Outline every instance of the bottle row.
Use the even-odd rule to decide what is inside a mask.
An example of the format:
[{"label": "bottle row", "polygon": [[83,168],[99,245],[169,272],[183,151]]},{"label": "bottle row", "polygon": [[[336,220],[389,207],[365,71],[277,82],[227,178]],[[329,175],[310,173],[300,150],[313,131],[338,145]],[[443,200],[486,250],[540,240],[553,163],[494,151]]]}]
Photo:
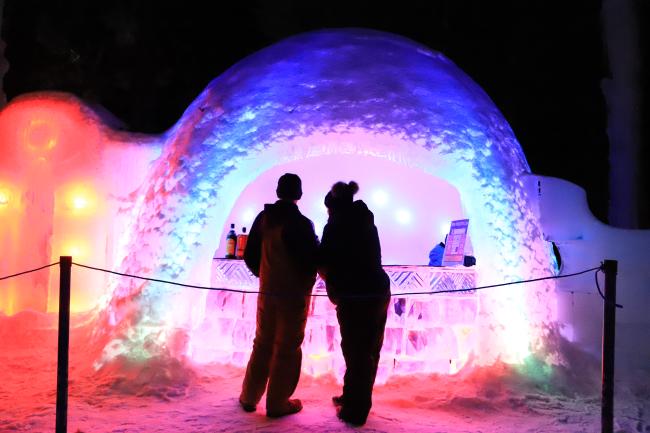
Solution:
[{"label": "bottle row", "polygon": [[243,259],[245,249],[248,237],[246,233],[246,227],[242,227],[242,233],[238,234],[235,231],[235,224],[231,223],[229,232],[226,237],[226,252],[225,259]]}]

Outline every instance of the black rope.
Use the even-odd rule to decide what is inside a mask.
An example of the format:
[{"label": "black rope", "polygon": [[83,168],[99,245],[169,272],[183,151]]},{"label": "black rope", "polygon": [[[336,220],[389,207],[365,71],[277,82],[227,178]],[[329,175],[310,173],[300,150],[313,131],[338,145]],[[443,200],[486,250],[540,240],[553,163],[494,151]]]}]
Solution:
[{"label": "black rope", "polygon": [[3,280],[11,278],[30,273],[34,272],[50,267],[54,266],[59,264],[61,262],[57,262],[50,264],[37,268],[25,271],[10,275],[2,277],[0,277],[0,280]]},{"label": "black rope", "polygon": [[[257,291],[251,291],[223,288],[217,288],[205,286],[193,285],[135,275],[122,273],[72,262],[72,264],[80,267],[126,277],[134,278],[142,280],[204,290],[222,291],[235,293],[250,294],[259,294],[269,296],[281,296],[286,295],[281,293],[265,293]],[[402,297],[406,295],[419,295],[430,294],[451,293],[468,292],[472,291],[524,283],[541,281],[551,279],[557,279],[570,277],[587,273],[588,272],[600,270],[602,267],[595,267],[586,270],[570,274],[555,276],[542,277],[534,279],[510,282],[477,287],[464,289],[454,289],[437,291],[419,292],[407,292],[396,294],[391,294],[391,297]],[[351,298],[369,298],[382,297],[384,296],[373,294],[348,294],[340,297]],[[329,295],[325,294],[311,294],[305,296],[318,297],[325,297]]]},{"label": "black rope", "polygon": [[232,292],[236,293],[253,294],[260,294],[256,291],[249,291],[233,289],[221,288],[217,288],[180,283],[164,280],[128,274],[118,272],[104,269],[81,264],[73,262],[72,264],[80,267],[104,272],[116,275],[127,277],[134,278],[147,281],[156,282],[175,285],[183,287],[193,288],[205,290],[210,290]]},{"label": "black rope", "polygon": [[570,274],[555,276],[540,277],[535,279],[525,280],[503,283],[496,284],[465,289],[454,289],[432,292],[411,292],[399,294],[395,294],[395,296],[406,294],[410,295],[429,294],[463,292],[493,288],[503,286],[526,283],[531,282],[535,282],[544,280],[565,278],[583,274],[600,269],[600,267],[596,267],[590,269]]},{"label": "black rope", "polygon": [[[599,294],[603,300],[603,301],[607,302],[607,301],[599,285],[598,277],[598,273],[603,271],[603,266],[599,267],[597,271],[595,273],[595,281],[597,289]],[[622,308],[624,307],[620,304],[616,303],[615,306],[618,308]]]}]

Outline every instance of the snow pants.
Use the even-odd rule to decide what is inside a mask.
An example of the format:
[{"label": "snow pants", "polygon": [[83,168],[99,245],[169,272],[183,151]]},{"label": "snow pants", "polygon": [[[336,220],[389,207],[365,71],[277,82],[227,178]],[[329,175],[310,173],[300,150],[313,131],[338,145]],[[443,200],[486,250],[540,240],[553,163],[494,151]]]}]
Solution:
[{"label": "snow pants", "polygon": [[275,411],[282,410],[295,390],[300,376],[302,356],[301,345],[303,341],[309,305],[308,298],[290,299],[279,297],[258,295],[256,332],[252,351],[244,379],[240,401],[255,405],[260,401],[265,390],[267,390],[266,403],[266,411]]},{"label": "snow pants", "polygon": [[365,422],[372,405],[372,392],[384,337],[389,299],[367,299],[339,301],[336,309],[341,333],[341,346],[346,365],[344,380],[342,404],[340,415],[344,418],[361,424]]}]

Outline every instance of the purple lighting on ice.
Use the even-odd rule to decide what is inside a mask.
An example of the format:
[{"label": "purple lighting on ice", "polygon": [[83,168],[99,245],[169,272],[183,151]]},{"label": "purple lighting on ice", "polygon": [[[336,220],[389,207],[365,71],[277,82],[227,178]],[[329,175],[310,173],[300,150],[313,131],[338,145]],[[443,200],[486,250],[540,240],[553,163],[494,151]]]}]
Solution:
[{"label": "purple lighting on ice", "polygon": [[[91,244],[105,241],[106,248],[89,248],[85,261],[123,272],[208,286],[215,252],[221,254],[225,229],[231,222],[248,227],[263,203],[273,200],[275,179],[284,171],[300,173],[306,190],[299,206],[321,231],[327,216],[321,205],[324,193],[335,180],[357,180],[362,188],[359,194],[374,211],[381,238],[385,264],[427,264],[429,249],[445,238],[440,229],[453,219],[469,218],[469,243],[479,265],[473,269],[478,285],[547,275],[552,268],[532,196],[526,183],[531,170],[509,125],[482,89],[443,55],[402,37],[369,30],[323,30],[289,38],[243,59],[209,84],[171,129],[158,137],[112,131],[79,100],[61,94],[27,97],[11,107],[40,98],[61,101],[85,116],[83,124],[96,131],[88,145],[101,149],[101,158],[87,160],[85,175],[98,185],[97,216],[89,225],[69,225],[63,216],[54,213],[54,238],[69,239],[67,231]],[[189,357],[200,363],[218,359],[217,352],[250,336],[232,334],[232,341],[224,342],[207,332],[206,323],[219,319],[219,313],[204,291],[120,278],[91,277],[83,287],[102,312],[104,352],[97,366],[120,355],[140,359],[158,356]],[[416,322],[394,326],[390,340],[395,354],[410,341],[417,349],[456,347],[457,370],[472,359],[475,364],[488,364],[498,357],[509,362],[520,362],[542,342],[544,326],[557,320],[552,282],[538,282],[518,291],[510,287],[477,293],[469,309],[477,314],[470,327],[462,310],[435,296],[417,304],[425,313],[414,314]],[[305,352],[316,372],[329,371],[316,345]],[[326,344],[326,337],[314,331],[312,340]],[[449,320],[433,315],[433,306]],[[242,351],[234,364],[247,357]]]}]

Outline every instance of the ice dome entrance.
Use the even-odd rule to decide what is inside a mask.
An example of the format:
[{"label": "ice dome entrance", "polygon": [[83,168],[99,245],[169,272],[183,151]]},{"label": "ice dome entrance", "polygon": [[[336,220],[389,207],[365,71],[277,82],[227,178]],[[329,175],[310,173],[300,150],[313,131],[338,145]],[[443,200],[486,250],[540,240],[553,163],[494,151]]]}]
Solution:
[{"label": "ice dome entrance", "polygon": [[[298,204],[302,212],[314,221],[319,237],[328,217],[322,198],[336,180],[356,180],[362,186],[357,198],[364,200],[374,213],[382,244],[383,264],[393,265],[388,270],[394,285],[403,291],[427,290],[433,278],[447,289],[463,283],[470,288],[476,277],[473,269],[448,270],[427,268],[429,250],[445,237],[451,220],[466,217],[458,190],[447,182],[408,164],[408,160],[395,152],[395,160],[388,160],[380,151],[368,153],[369,141],[381,146],[387,142],[397,143],[399,139],[359,133],[354,135],[328,135],[326,147],[313,144],[319,140],[314,137],[307,143],[278,144],[282,149],[310,146],[306,158],[275,164],[264,164],[267,168],[241,189],[256,170],[238,169],[247,173],[233,173],[240,189],[223,193],[235,197],[234,205],[229,209],[223,206],[219,213],[226,216],[211,272],[211,286],[253,291],[257,290],[257,281],[247,270],[243,262],[223,259],[225,253],[224,238],[232,222],[240,233],[242,226],[249,227],[264,203],[276,201],[275,188],[278,177],[287,172],[297,173],[303,179],[303,196]],[[447,295],[396,296],[391,304],[378,381],[383,382],[390,374],[420,372],[454,373],[464,366],[476,350],[478,297],[475,293]],[[255,327],[256,296],[222,292],[209,292],[206,297],[205,320],[192,335],[190,355],[197,362],[221,361],[244,366],[251,350]],[[303,349],[303,371],[314,376],[331,371],[340,379],[345,369],[340,350],[340,336],[334,308],[326,297],[316,297],[312,300]],[[325,294],[321,281],[313,293]],[[273,161],[265,156],[250,161]],[[328,150],[326,154],[316,155],[322,149]]]},{"label": "ice dome entrance", "polygon": [[[176,125],[160,139],[161,154],[147,172],[123,241],[125,255],[117,267],[126,273],[153,275],[160,278],[207,284],[210,275],[211,259],[228,223],[239,223],[241,216],[228,216],[248,184],[275,166],[333,156],[372,157],[445,181],[459,193],[464,217],[470,218],[470,235],[477,262],[477,285],[547,276],[551,269],[550,258],[535,209],[536,194],[526,186],[529,166],[510,127],[482,89],[445,57],[402,37],[368,30],[350,29],[313,32],[289,38],[246,58],[215,79],[190,106]],[[194,356],[199,347],[215,346],[216,334],[202,333],[207,296],[182,289],[119,281],[113,288],[107,318],[115,329],[103,355],[109,360],[122,353],[150,355],[159,349]],[[556,300],[551,282],[543,281],[520,288],[511,286],[478,293],[476,335],[465,334],[476,363],[487,364],[498,358],[508,362],[520,362],[541,343],[545,331],[556,319]],[[369,193],[374,186],[355,176]],[[311,203],[302,204],[304,212],[312,217]],[[385,260],[392,249],[385,241]],[[429,245],[437,240],[431,239],[421,238]],[[370,202],[377,214],[385,215]],[[411,213],[412,222],[421,215]],[[439,231],[434,222],[430,230]],[[403,222],[410,218],[402,212]]]}]

